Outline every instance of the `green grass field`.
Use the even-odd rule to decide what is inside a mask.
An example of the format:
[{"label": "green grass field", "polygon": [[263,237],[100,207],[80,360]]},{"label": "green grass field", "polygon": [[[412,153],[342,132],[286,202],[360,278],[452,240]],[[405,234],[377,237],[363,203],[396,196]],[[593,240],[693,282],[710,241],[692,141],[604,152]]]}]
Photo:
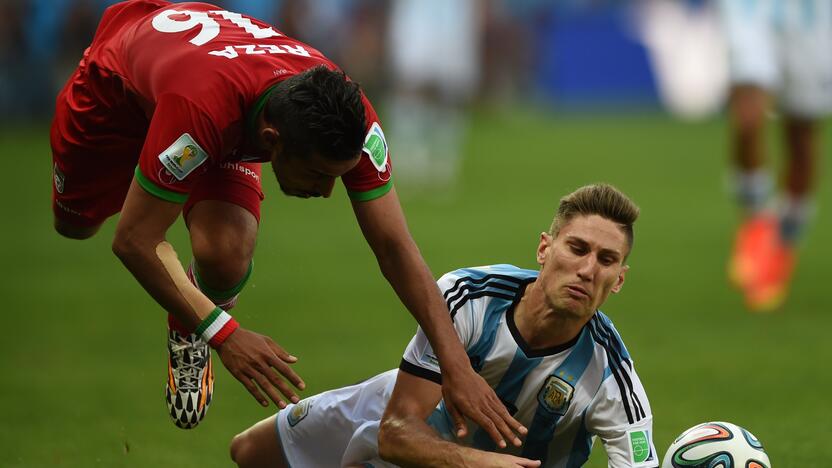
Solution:
[{"label": "green grass field", "polygon": [[[604,308],[622,334],[649,394],[654,416],[655,441],[661,455],[675,436],[689,426],[709,420],[727,420],[747,427],[764,442],[775,467],[824,467],[832,457],[829,433],[832,344],[832,309],[825,279],[832,259],[832,171],[823,160],[818,217],[806,240],[790,299],[780,313],[754,316],[743,309],[741,297],[726,284],[725,263],[737,217],[726,193],[726,133],[723,120],[692,124],[677,123],[660,115],[628,116],[571,115],[555,117],[530,111],[481,114],[474,119],[460,179],[451,194],[423,195],[402,186],[400,192],[413,234],[435,275],[460,267],[502,262],[533,268],[537,235],[548,227],[559,197],[585,183],[607,180],[629,193],[643,209],[624,293],[611,298]],[[64,240],[51,230],[50,163],[47,127],[5,128],[0,131],[0,149],[5,169],[2,245],[2,294],[6,331],[0,342],[0,467],[229,466],[228,443],[233,435],[275,410],[260,408],[239,383],[218,365],[214,402],[206,420],[194,431],[177,430],[168,420],[163,394],[166,375],[165,316],[110,252],[114,220],[94,239],[83,242]],[[280,195],[273,180],[265,176],[267,193],[253,276],[234,314],[243,325],[271,336],[300,359],[296,369],[310,385],[304,396],[353,382],[397,365],[416,324],[386,284],[361,236],[342,188],[329,200],[293,200]],[[181,222],[170,236],[181,256],[190,258]],[[598,445],[589,467],[607,466]],[[832,125],[824,126],[825,156],[832,145]]]}]

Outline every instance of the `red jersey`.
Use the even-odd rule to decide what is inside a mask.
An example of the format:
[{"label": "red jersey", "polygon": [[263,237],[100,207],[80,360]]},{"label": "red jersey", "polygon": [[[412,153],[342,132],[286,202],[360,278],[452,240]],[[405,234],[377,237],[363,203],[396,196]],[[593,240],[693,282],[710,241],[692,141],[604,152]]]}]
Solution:
[{"label": "red jersey", "polygon": [[[142,109],[149,123],[136,174],[139,183],[148,191],[171,201],[181,201],[201,175],[212,165],[249,161],[268,161],[268,154],[251,146],[246,136],[254,132],[254,120],[265,103],[268,90],[279,81],[319,65],[337,70],[337,66],[312,47],[284,35],[266,23],[204,3],[171,3],[160,0],[135,0],[114,5],[105,11],[92,44],[80,64],[97,78],[98,99],[118,115],[119,109]],[[369,101],[363,96],[367,123],[365,150],[358,165],[341,177],[352,199],[365,200],[384,195],[391,186],[391,170],[387,146],[377,115]],[[124,99],[130,99],[133,106],[120,106]]]}]

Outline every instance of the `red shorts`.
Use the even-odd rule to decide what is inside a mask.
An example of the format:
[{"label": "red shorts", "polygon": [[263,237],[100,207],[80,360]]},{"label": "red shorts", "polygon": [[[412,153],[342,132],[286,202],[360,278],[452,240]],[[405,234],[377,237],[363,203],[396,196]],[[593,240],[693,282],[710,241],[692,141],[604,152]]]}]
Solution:
[{"label": "red shorts", "polygon": [[[149,123],[144,111],[117,78],[100,71],[87,70],[82,62],[57,97],[55,115],[51,128],[50,139],[53,156],[53,212],[56,217],[78,226],[96,226],[120,211],[132,180]],[[233,203],[251,212],[259,222],[260,216],[260,205],[264,197],[260,180],[261,168],[259,163],[226,163],[213,166],[197,181],[184,206],[185,216],[196,203],[203,200],[218,200]]]}]

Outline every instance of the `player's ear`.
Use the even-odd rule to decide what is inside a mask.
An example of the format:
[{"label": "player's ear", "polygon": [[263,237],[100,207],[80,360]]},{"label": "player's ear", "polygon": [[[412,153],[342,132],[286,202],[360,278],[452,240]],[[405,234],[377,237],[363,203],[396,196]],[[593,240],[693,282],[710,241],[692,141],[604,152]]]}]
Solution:
[{"label": "player's ear", "polygon": [[623,286],[625,279],[626,272],[630,269],[628,265],[623,265],[617,278],[616,283],[611,290],[614,294],[620,292]]},{"label": "player's ear", "polygon": [[545,232],[542,232],[540,236],[540,241],[537,249],[536,260],[538,264],[542,266],[545,260],[546,253],[546,249],[551,245],[552,240],[552,236]]},{"label": "player's ear", "polygon": [[260,130],[260,135],[262,139],[266,144],[269,149],[282,149],[282,141],[281,136],[278,130],[274,127],[270,125],[264,125]]}]

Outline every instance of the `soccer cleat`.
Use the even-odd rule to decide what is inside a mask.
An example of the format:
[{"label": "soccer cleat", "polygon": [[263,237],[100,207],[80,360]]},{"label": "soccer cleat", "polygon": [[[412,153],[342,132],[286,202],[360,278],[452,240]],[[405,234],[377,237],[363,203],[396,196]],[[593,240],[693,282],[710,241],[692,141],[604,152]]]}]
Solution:
[{"label": "soccer cleat", "polygon": [[754,281],[746,285],[745,290],[746,303],[750,310],[757,312],[769,312],[779,308],[785,301],[795,265],[796,260],[794,248],[779,241],[777,246],[765,257],[758,263],[758,273]]},{"label": "soccer cleat", "polygon": [[736,288],[745,289],[749,285],[757,282],[758,278],[762,273],[761,262],[773,255],[779,243],[778,223],[776,217],[769,215],[759,215],[749,219],[743,223],[736,235],[734,246],[728,268],[729,279]]},{"label": "soccer cleat", "polygon": [[194,334],[184,336],[174,330],[169,330],[168,349],[169,354],[168,373],[168,380],[165,391],[167,406],[171,417],[175,425],[184,429],[194,428],[204,418],[212,399],[214,379],[210,347],[201,338]]}]

